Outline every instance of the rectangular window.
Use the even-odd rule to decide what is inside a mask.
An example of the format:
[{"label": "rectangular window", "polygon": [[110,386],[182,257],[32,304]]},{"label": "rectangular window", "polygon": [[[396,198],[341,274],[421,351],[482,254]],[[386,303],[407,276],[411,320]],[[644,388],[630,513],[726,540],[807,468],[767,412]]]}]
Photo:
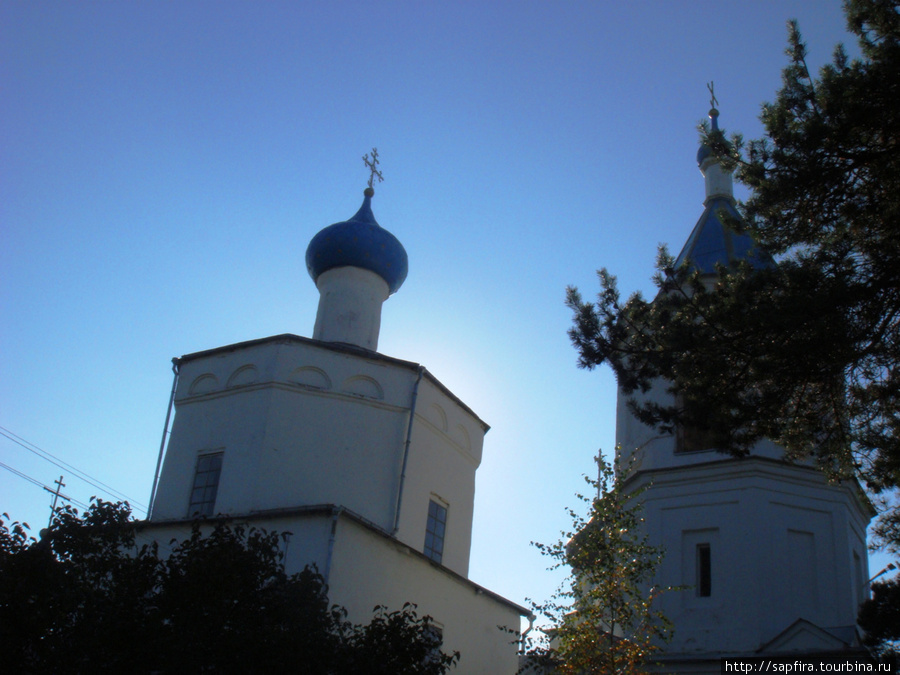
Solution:
[{"label": "rectangular window", "polygon": [[706,543],[702,543],[696,545],[696,549],[697,563],[696,561],[697,577],[696,588],[698,597],[711,597],[711,553],[710,544]]},{"label": "rectangular window", "polygon": [[853,551],[854,581],[853,587],[854,591],[853,596],[856,607],[866,599],[865,595],[866,579],[862,571],[863,568],[861,558],[857,551]]},{"label": "rectangular window", "polygon": [[442,559],[447,517],[447,508],[432,499],[429,504],[428,516],[424,548],[424,554],[428,557],[436,562],[440,563]]},{"label": "rectangular window", "polygon": [[213,515],[218,485],[222,467],[223,453],[199,455],[191,495],[188,515],[206,517]]},{"label": "rectangular window", "polygon": [[[689,425],[681,424],[676,427],[676,447],[675,451],[678,453],[686,453],[706,451],[714,448],[716,444],[712,430],[695,425]],[[681,395],[676,395],[675,406],[683,411],[688,412],[687,407],[687,403]]]}]

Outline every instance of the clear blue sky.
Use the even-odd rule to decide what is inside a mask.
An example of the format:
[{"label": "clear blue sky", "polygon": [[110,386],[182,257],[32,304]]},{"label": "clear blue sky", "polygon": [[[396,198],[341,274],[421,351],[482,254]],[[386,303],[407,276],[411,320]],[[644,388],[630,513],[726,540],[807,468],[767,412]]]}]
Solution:
[{"label": "clear blue sky", "polygon": [[[377,219],[404,243],[411,263],[406,285],[384,305],[380,352],[423,364],[491,425],[477,482],[471,578],[515,601],[547,598],[557,581],[530,542],[554,540],[598,448],[613,449],[615,386],[610,371],[580,372],[566,334],[571,319],[562,301],[568,283],[594,294],[596,269],[605,266],[618,275],[623,292],[649,288],[657,243],[668,242],[676,253],[702,211],[703,181],[696,167],[697,126],[709,109],[706,83],[714,79],[724,128],[759,136],[758,109],[779,87],[788,18],[798,18],[815,66],[827,61],[835,44],[847,38],[838,0],[614,2],[20,2],[0,1],[0,425],[145,505],[148,500],[171,384],[172,356],[284,332],[311,335],[318,295],[304,267],[305,246],[317,231],[356,212],[367,177],[360,156],[377,145],[385,178],[372,203]],[[46,521],[51,495],[24,479],[0,469],[0,510],[40,528]],[[97,490],[0,436],[0,461],[48,485],[65,473],[66,493],[85,503]]]}]

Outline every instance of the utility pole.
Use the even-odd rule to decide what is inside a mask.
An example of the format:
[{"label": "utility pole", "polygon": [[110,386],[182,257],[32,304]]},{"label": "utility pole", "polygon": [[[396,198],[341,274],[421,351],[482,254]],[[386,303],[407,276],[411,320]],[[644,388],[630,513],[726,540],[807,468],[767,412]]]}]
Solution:
[{"label": "utility pole", "polygon": [[66,486],[63,482],[63,476],[61,475],[59,479],[53,482],[58,486],[55,491],[51,508],[51,514],[48,523],[48,528],[52,524],[52,520],[56,509],[58,500],[60,496],[60,492],[61,488]]}]

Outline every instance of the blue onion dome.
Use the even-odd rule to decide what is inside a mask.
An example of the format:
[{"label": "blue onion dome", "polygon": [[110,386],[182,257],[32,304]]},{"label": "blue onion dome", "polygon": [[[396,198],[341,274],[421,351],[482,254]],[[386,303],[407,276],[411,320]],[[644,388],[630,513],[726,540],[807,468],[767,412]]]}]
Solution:
[{"label": "blue onion dome", "polygon": [[381,227],[376,221],[371,208],[371,199],[375,191],[370,187],[364,191],[364,201],[357,213],[348,220],[333,224],[316,233],[306,250],[306,266],[311,277],[315,282],[321,274],[331,269],[347,266],[359,267],[377,273],[388,284],[390,294],[396,293],[406,278],[408,271],[408,256],[403,246],[395,236]]},{"label": "blue onion dome", "polygon": [[[697,160],[698,166],[702,167],[704,161],[712,155],[712,149],[704,142],[697,151]],[[711,132],[720,132],[718,122],[719,111],[714,107],[710,109],[709,113]],[[727,147],[731,147],[730,143],[726,140],[725,142]]]},{"label": "blue onion dome", "polygon": [[707,144],[702,144],[698,150],[697,155],[697,162],[698,166],[702,166],[704,161],[712,154],[712,150]]}]

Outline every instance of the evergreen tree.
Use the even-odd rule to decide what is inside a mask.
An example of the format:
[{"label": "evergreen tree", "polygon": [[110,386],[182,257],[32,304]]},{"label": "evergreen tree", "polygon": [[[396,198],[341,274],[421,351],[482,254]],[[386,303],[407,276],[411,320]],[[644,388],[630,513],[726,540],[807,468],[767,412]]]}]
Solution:
[{"label": "evergreen tree", "polygon": [[[701,132],[705,143],[753,192],[743,207],[744,220],[730,225],[746,231],[779,262],[775,268],[761,270],[738,264],[703,278],[687,264],[677,269],[664,248],[659,255],[655,280],[659,293],[651,302],[636,294],[622,303],[613,275],[600,270],[601,292],[596,303],[587,302],[571,287],[566,300],[576,316],[570,334],[585,369],[608,362],[626,394],[637,394],[661,379],[671,382],[678,406],[665,406],[633,400],[632,409],[641,420],[669,432],[681,425],[705,434],[719,450],[742,455],[765,437],[785,447],[790,459],[813,457],[833,479],[859,478],[874,494],[889,495],[900,486],[900,97],[900,11],[897,0],[849,0],[844,4],[849,28],[859,39],[861,57],[851,61],[839,45],[832,61],[814,77],[806,66],[806,50],[795,22],[789,23],[788,65],[783,72],[783,84],[774,102],[763,105],[764,138],[748,142],[704,126]],[[900,554],[900,514],[885,501],[878,530],[884,543]]]},{"label": "evergreen tree", "polygon": [[862,605],[859,615],[859,624],[865,633],[863,642],[875,653],[878,658],[893,664],[892,672],[900,672],[900,578],[896,578],[883,582],[873,582],[872,587],[872,597]]}]

